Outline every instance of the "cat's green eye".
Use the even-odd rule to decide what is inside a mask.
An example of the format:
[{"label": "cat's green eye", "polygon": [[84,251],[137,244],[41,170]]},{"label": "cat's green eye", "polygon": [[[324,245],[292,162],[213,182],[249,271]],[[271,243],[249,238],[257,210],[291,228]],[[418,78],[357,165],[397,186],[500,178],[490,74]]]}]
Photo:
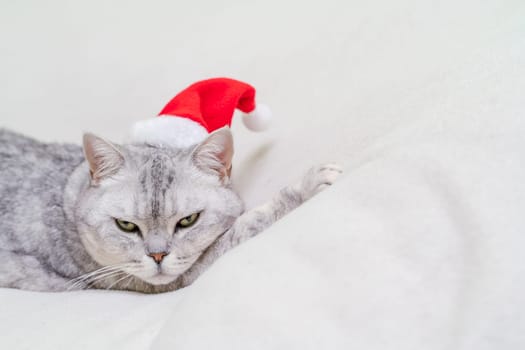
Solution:
[{"label": "cat's green eye", "polygon": [[131,222],[125,221],[126,220],[115,219],[116,225],[117,223],[118,228],[125,232],[126,232],[132,233],[140,231],[137,225]]},{"label": "cat's green eye", "polygon": [[195,213],[183,218],[177,222],[177,227],[183,228],[187,228],[190,227],[195,224],[195,223],[198,219],[200,215],[200,213]]}]

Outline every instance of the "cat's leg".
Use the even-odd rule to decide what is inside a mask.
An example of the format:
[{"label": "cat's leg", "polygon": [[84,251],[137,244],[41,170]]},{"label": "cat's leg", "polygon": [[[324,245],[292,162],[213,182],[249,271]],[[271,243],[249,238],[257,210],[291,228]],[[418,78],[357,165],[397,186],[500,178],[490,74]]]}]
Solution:
[{"label": "cat's leg", "polygon": [[33,256],[22,253],[12,252],[13,251],[0,250],[0,261],[3,261],[0,265],[0,287],[13,288],[17,288],[26,290],[41,291],[59,291],[66,290],[67,286],[68,278],[60,276],[48,268]]},{"label": "cat's leg", "polygon": [[227,234],[228,238],[231,242],[230,247],[234,246],[256,235],[316,194],[333,184],[342,171],[338,165],[334,164],[324,164],[310,169],[303,177],[301,181],[293,185],[284,188],[269,202],[253,209],[245,213],[238,218]]},{"label": "cat's leg", "polygon": [[232,227],[211,245],[196,262],[182,277],[182,281],[184,286],[191,284],[205,269],[228,250],[246,240],[256,235],[313,196],[326,188],[332,184],[342,172],[341,167],[336,164],[329,163],[311,168],[305,175],[299,183],[284,188],[269,202],[246,212],[237,219]]}]

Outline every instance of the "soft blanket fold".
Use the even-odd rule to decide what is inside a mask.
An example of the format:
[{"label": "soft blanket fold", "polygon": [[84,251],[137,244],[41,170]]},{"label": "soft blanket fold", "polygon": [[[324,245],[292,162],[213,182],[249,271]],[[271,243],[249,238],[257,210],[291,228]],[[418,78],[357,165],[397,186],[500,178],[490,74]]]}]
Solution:
[{"label": "soft blanket fold", "polygon": [[[50,58],[60,57],[51,45],[40,54],[45,63],[28,60],[29,50],[37,44],[20,26],[45,19],[63,29],[64,16],[50,8],[36,18],[15,6],[1,13],[0,22],[28,42],[22,49],[13,39],[5,41],[13,54],[2,58],[9,87],[3,83],[0,95],[9,96],[0,108],[6,125],[42,138],[77,139],[79,127],[117,138],[119,125],[141,118],[179,87],[206,74],[254,78],[264,101],[272,101],[277,120],[273,130],[262,136],[236,132],[237,157],[234,169],[240,191],[252,207],[314,163],[338,160],[346,170],[341,180],[259,236],[228,253],[191,287],[172,293],[152,296],[100,291],[49,294],[0,289],[0,347],[23,349],[97,348],[156,349],[486,349],[525,349],[525,136],[525,5],[519,1],[441,1],[374,1],[370,3],[328,1],[321,6],[284,4],[278,0],[249,4],[228,0],[219,7],[213,1],[203,10],[192,9],[176,23],[169,22],[171,9],[107,7],[108,14],[125,13],[119,26],[92,9],[83,15],[91,21],[72,24],[94,54],[87,62],[81,47],[68,48],[58,39],[52,43],[71,55],[64,72],[83,71],[75,62],[89,63],[86,75],[82,75],[94,105],[78,112],[74,124],[58,123],[70,117],[66,106],[44,122],[25,126],[16,100],[31,99],[23,116],[57,110],[60,95],[68,95],[75,106],[81,102],[69,90],[75,79],[51,71],[63,67]],[[94,78],[107,75],[127,93],[110,91]],[[263,28],[260,17],[249,16],[254,27],[238,33],[237,19],[248,28],[247,13],[266,14]],[[161,57],[136,52],[136,39],[143,48],[162,53]],[[121,117],[112,106],[129,104],[129,115]],[[121,49],[109,50],[112,39],[125,37]],[[34,72],[33,84],[23,84],[23,72]],[[54,27],[42,26],[43,33],[55,39]],[[103,21],[107,31],[92,26],[97,18]],[[151,25],[136,29],[138,17]],[[108,70],[107,62],[125,62]],[[133,78],[145,85],[131,84]],[[189,27],[192,20],[201,25]]]}]

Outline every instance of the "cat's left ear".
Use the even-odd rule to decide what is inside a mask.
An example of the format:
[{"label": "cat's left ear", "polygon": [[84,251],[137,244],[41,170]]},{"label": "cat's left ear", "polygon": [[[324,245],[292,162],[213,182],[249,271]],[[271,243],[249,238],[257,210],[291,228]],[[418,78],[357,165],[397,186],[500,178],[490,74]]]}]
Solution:
[{"label": "cat's left ear", "polygon": [[192,158],[195,165],[204,171],[216,173],[223,180],[229,177],[231,171],[233,152],[233,138],[230,130],[228,127],[224,127],[210,134],[207,139],[197,146],[193,153]]},{"label": "cat's left ear", "polygon": [[93,185],[98,185],[100,181],[117,173],[124,163],[124,157],[115,145],[99,137],[89,133],[83,135],[83,145],[85,157],[89,165],[91,181]]}]

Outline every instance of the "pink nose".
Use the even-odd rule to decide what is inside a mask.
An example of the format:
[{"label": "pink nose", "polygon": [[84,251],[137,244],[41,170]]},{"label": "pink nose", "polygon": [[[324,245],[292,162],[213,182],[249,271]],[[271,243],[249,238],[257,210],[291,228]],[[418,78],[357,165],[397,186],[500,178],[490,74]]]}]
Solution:
[{"label": "pink nose", "polygon": [[151,257],[152,257],[157,264],[159,264],[168,253],[164,252],[159,252],[157,253],[151,253],[147,255]]}]

